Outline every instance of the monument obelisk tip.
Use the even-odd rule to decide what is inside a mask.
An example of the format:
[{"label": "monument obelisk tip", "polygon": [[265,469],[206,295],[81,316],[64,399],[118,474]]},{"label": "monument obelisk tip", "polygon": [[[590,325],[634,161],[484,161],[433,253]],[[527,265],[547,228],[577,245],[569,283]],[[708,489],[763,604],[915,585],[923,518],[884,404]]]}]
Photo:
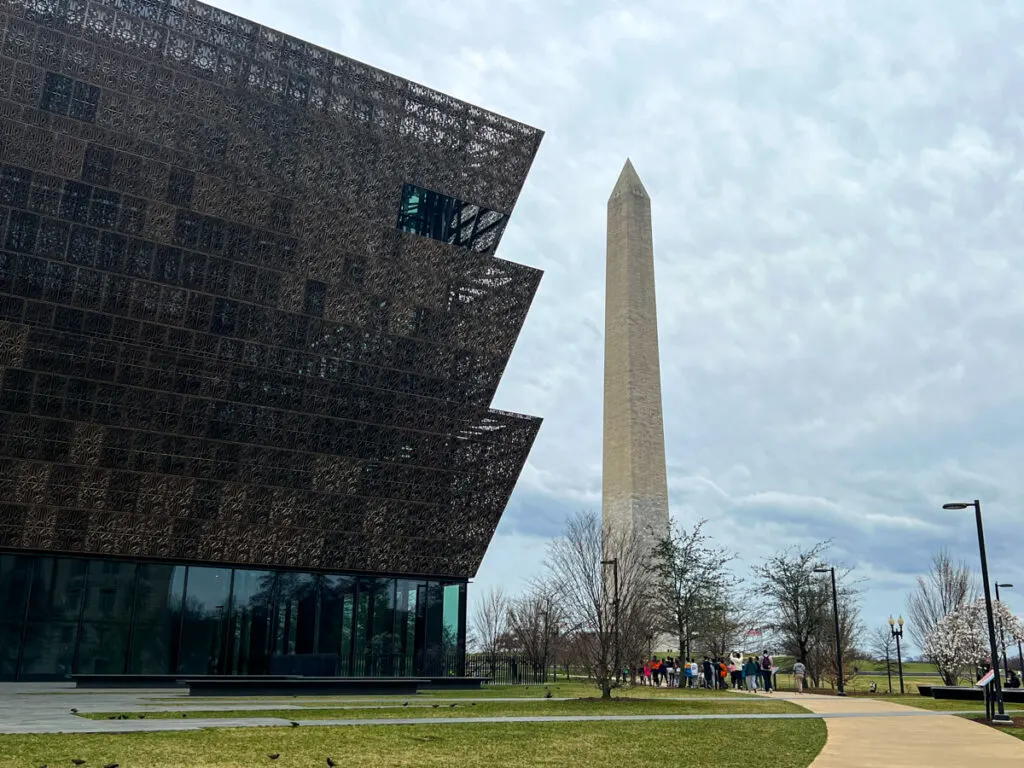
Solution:
[{"label": "monument obelisk tip", "polygon": [[621,195],[626,194],[638,195],[649,200],[649,196],[630,159],[627,158],[609,199],[613,199]]}]

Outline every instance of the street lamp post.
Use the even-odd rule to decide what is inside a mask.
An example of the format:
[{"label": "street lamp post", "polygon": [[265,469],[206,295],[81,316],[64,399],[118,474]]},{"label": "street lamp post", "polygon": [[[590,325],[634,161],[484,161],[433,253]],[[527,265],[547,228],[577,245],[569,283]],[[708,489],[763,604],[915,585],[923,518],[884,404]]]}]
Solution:
[{"label": "street lamp post", "polygon": [[834,611],[835,633],[838,676],[838,685],[837,696],[845,696],[845,692],[841,641],[835,569],[834,567],[820,567],[813,570],[817,573],[831,573],[832,598]]},{"label": "street lamp post", "polygon": [[1013,721],[1006,715],[1002,692],[1002,687],[998,665],[998,650],[993,612],[982,516],[981,501],[976,499],[972,502],[963,502],[947,503],[942,506],[944,510],[962,510],[972,506],[975,511],[983,583],[992,663],[994,692],[998,711],[992,718],[993,722],[1006,723]]},{"label": "street lamp post", "polygon": [[619,590],[618,567],[618,557],[601,561],[602,565],[611,565],[613,569],[613,578],[614,600],[613,604],[614,620],[614,651],[615,675],[616,679],[621,679],[621,666],[619,648]]},{"label": "street lamp post", "polygon": [[[1004,664],[1004,670],[1008,680],[1010,671],[1007,651],[1006,646],[1004,628],[1000,620],[999,633],[999,638],[1002,649]],[[1013,584],[1007,583],[995,583],[996,595],[996,601],[1001,603],[1000,592],[1000,588],[1006,589],[1013,588]]]},{"label": "street lamp post", "polygon": [[890,614],[889,623],[892,635],[896,640],[898,665],[900,688],[901,695],[905,694],[901,655],[901,640],[903,636],[904,621],[901,615],[898,620],[898,630],[896,627],[896,622]]}]

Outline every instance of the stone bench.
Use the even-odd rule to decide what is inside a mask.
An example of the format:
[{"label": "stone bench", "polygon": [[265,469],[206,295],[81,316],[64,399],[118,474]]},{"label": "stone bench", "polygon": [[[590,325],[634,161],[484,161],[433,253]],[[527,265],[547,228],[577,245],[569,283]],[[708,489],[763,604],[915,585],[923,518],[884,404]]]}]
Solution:
[{"label": "stone bench", "polygon": [[189,687],[189,696],[244,696],[355,695],[415,695],[420,687],[428,684],[429,680],[421,678],[359,678],[325,677],[257,678],[223,677],[212,678],[186,677],[183,682]]}]

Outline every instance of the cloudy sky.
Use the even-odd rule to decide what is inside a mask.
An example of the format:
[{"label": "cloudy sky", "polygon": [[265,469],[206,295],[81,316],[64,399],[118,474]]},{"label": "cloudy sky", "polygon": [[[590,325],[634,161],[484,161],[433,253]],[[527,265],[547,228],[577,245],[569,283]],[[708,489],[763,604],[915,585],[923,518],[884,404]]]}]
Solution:
[{"label": "cloudy sky", "polygon": [[672,514],[686,524],[706,516],[716,537],[753,562],[776,548],[833,538],[835,558],[865,577],[864,622],[875,627],[904,607],[906,591],[942,544],[977,564],[977,545],[971,514],[940,511],[944,500],[981,498],[985,505],[992,577],[1020,584],[1011,606],[1024,613],[1024,266],[1020,262],[1024,228],[1024,46],[1024,6],[1011,0],[832,1],[556,0],[213,0],[217,5],[545,130],[545,139],[498,255],[544,269],[546,274],[494,406],[543,416],[546,420],[513,499],[475,582],[479,588],[500,583],[515,588],[541,567],[546,543],[572,510],[600,508],[604,243],[605,203],[625,158],[631,157],[653,200],[664,403]]}]

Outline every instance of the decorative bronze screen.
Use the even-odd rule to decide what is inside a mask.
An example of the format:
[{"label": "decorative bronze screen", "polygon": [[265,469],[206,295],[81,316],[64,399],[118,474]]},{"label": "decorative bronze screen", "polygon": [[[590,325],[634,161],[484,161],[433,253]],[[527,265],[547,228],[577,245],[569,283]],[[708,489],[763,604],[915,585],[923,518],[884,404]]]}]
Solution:
[{"label": "decorative bronze screen", "polygon": [[492,256],[538,147],[541,132],[208,6],[184,0],[5,0],[0,21],[0,548],[271,566],[469,577],[475,573],[536,435],[540,419],[488,409],[542,273]]}]

